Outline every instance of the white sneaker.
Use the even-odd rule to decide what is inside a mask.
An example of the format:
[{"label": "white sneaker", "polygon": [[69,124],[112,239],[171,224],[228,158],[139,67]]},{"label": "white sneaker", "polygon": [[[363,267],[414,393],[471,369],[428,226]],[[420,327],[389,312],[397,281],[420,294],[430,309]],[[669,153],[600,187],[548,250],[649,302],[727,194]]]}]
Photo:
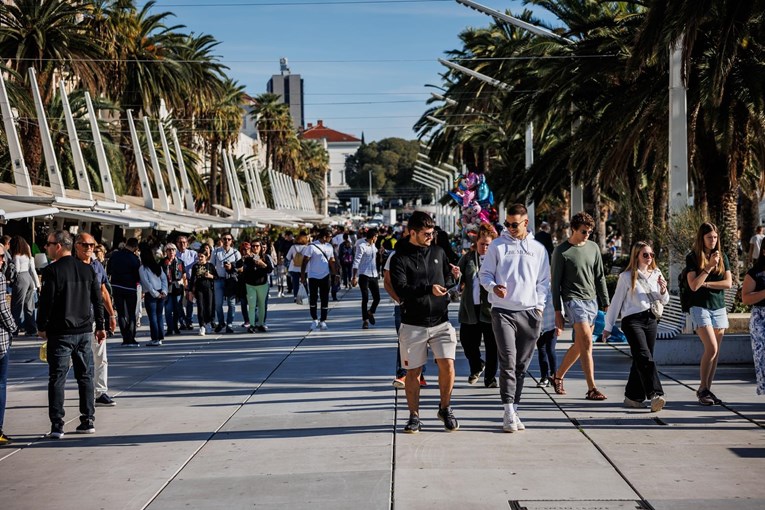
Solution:
[{"label": "white sneaker", "polygon": [[518,426],[516,420],[516,414],[512,411],[505,411],[503,418],[503,430],[510,433],[519,431]]},{"label": "white sneaker", "polygon": [[317,320],[313,320],[310,327],[311,330],[314,330],[319,328],[319,321]]},{"label": "white sneaker", "polygon": [[625,407],[632,408],[646,408],[645,404],[641,401],[634,400],[629,398],[625,396],[624,401],[624,403]]},{"label": "white sneaker", "polygon": [[206,330],[205,326],[200,326],[199,331],[199,335],[201,336],[205,336],[206,334]]},{"label": "white sneaker", "polygon": [[323,331],[328,329],[326,322],[322,321],[319,324],[320,329]]},{"label": "white sneaker", "polygon": [[655,395],[651,400],[651,412],[657,413],[662,410],[666,404],[666,399],[661,395]]},{"label": "white sneaker", "polygon": [[526,429],[525,425],[524,425],[520,419],[518,414],[514,412],[514,422],[516,426],[518,431],[522,431]]}]

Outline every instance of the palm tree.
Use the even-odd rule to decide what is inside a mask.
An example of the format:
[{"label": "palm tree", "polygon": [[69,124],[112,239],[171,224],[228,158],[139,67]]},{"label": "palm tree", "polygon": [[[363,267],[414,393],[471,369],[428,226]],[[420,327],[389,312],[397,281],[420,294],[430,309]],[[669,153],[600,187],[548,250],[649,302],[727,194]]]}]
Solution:
[{"label": "palm tree", "polygon": [[302,165],[302,175],[301,179],[307,181],[311,188],[314,197],[319,197],[319,206],[323,205],[323,201],[326,200],[324,185],[325,176],[330,169],[329,162],[329,155],[321,143],[315,140],[300,140],[300,157]]},{"label": "palm tree", "polygon": [[279,168],[280,158],[280,146],[284,144],[293,130],[291,118],[288,105],[283,103],[280,95],[269,93],[265,93],[254,98],[255,106],[251,113],[251,117],[257,124],[260,137],[266,148],[266,166],[270,168]]},{"label": "palm tree", "polygon": [[651,8],[642,26],[636,49],[636,66],[642,61],[654,59],[666,64],[668,46],[677,41],[684,41],[685,72],[688,86],[690,159],[696,199],[706,199],[712,220],[721,224],[723,243],[733,268],[737,263],[738,204],[741,180],[749,171],[761,176],[765,155],[765,91],[763,87],[765,54],[761,43],[765,34],[762,24],[765,8],[763,2],[741,2],[733,0],[694,2],[671,2],[658,0],[651,3]]},{"label": "palm tree", "polygon": [[224,181],[218,184],[218,175],[221,164],[219,157],[221,149],[228,149],[236,139],[243,121],[241,106],[244,100],[244,87],[231,79],[226,79],[219,85],[224,92],[203,111],[197,127],[201,136],[205,141],[210,163],[210,173],[208,179],[208,189],[209,197],[208,210],[212,214],[214,204],[218,204],[223,195]]},{"label": "palm tree", "polygon": [[[79,18],[89,3],[83,0],[59,1],[18,0],[10,4],[0,4],[0,56],[9,69],[28,84],[28,68],[35,68],[38,84],[44,105],[50,103],[59,79],[67,77],[74,77],[87,86],[94,86],[102,79],[100,66],[93,64],[93,60],[101,60],[104,54],[98,40],[93,38]],[[38,183],[42,158],[39,130],[31,123],[22,123],[19,128],[27,165],[33,183]]]}]

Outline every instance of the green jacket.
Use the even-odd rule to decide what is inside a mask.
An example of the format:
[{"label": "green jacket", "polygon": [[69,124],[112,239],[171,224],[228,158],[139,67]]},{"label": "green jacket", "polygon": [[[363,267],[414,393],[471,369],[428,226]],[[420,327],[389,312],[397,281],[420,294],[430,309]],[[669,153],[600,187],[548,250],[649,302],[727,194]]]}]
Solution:
[{"label": "green jacket", "polygon": [[476,324],[480,321],[481,322],[491,323],[491,306],[488,301],[488,292],[481,286],[480,291],[481,304],[480,311],[480,317],[477,316],[475,305],[473,298],[473,281],[478,278],[479,267],[477,263],[477,256],[476,251],[472,250],[462,256],[458,263],[462,274],[461,284],[464,284],[461,296],[458,318],[461,324]]}]

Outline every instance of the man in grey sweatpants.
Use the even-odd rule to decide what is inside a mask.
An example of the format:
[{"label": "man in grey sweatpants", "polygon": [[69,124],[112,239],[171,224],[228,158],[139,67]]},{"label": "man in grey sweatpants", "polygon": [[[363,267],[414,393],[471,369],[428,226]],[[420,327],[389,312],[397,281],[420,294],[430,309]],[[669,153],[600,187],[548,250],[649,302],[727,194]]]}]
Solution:
[{"label": "man in grey sweatpants", "polygon": [[543,312],[547,295],[550,291],[550,267],[546,249],[527,232],[528,216],[526,206],[516,203],[507,210],[504,231],[490,246],[480,269],[479,276],[480,283],[488,292],[491,305],[492,327],[495,335],[500,369],[500,396],[504,406],[503,429],[506,433],[526,429],[517,413],[526,373],[540,333]]}]

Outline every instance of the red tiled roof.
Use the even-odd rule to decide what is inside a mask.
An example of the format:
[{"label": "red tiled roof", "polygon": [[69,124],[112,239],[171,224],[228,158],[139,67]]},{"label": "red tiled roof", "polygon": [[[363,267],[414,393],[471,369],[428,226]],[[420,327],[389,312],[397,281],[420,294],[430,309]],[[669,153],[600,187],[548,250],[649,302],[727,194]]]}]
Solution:
[{"label": "red tiled roof", "polygon": [[318,120],[316,125],[309,123],[307,128],[299,135],[302,139],[315,140],[326,139],[328,143],[337,142],[361,142],[361,140],[351,135],[340,132],[329,128],[324,125],[322,120]]}]

